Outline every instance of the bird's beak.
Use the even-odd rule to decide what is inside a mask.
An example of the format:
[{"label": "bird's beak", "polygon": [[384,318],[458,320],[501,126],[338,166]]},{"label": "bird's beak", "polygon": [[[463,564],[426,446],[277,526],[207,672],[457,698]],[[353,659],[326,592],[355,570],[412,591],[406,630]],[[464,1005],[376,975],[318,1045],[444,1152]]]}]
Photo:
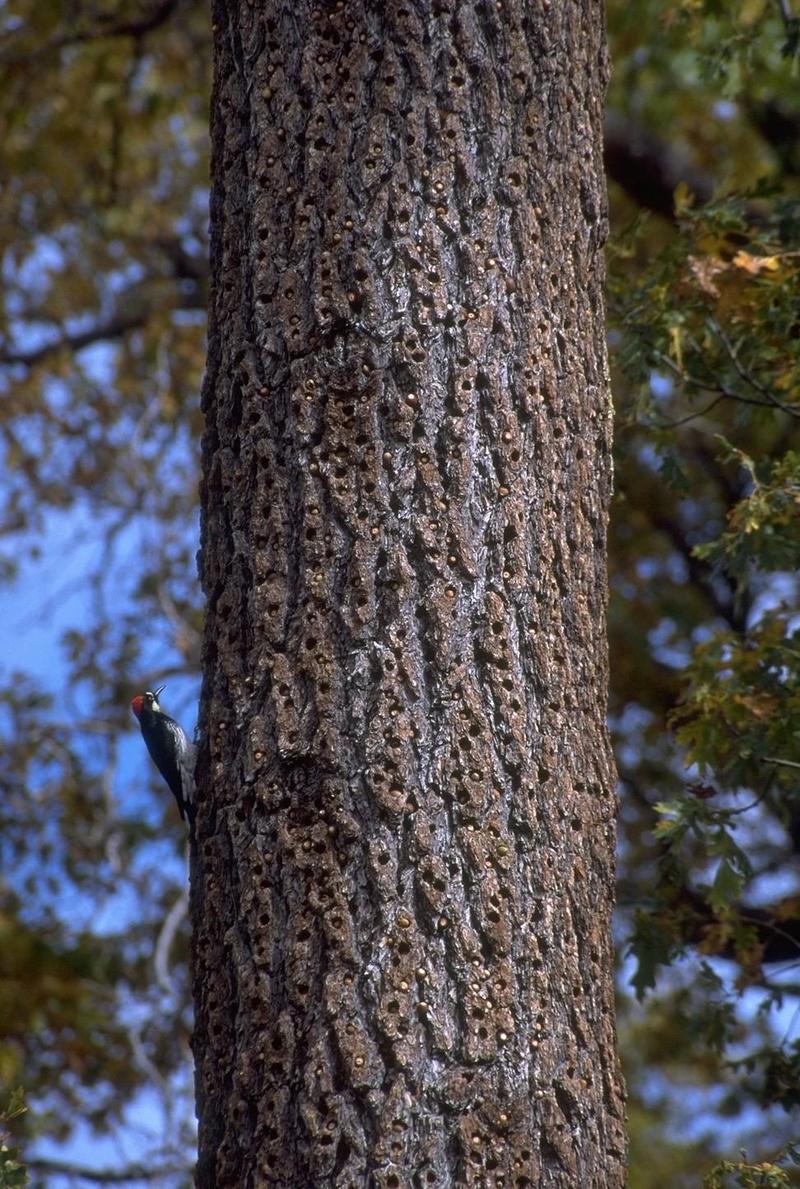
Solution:
[{"label": "bird's beak", "polygon": [[163,690],[167,686],[163,685],[153,691],[156,699],[159,697]]}]

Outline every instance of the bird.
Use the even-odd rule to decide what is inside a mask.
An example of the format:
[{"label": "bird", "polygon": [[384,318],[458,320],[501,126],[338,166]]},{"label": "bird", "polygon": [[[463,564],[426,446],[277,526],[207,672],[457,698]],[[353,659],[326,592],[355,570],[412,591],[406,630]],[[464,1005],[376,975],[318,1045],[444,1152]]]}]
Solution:
[{"label": "bird", "polygon": [[155,690],[136,695],[131,702],[131,709],[139,723],[144,741],[150,756],[175,797],[181,818],[193,826],[195,813],[194,794],[195,790],[194,783],[195,747],[179,724],[162,710],[158,702],[158,697],[166,686],[162,685]]}]

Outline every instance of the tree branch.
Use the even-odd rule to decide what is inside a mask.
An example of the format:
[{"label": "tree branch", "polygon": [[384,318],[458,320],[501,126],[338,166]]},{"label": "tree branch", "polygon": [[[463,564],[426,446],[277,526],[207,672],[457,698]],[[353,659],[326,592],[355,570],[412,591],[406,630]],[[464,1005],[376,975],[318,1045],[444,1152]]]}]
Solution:
[{"label": "tree branch", "polygon": [[703,592],[714,610],[729,626],[734,631],[741,634],[746,630],[747,620],[747,609],[738,610],[733,592],[723,579],[714,575],[706,564],[694,555],[692,547],[678,525],[672,517],[654,510],[649,514],[652,525],[666,537],[685,562],[691,582]]},{"label": "tree branch", "polygon": [[103,39],[131,37],[138,38],[144,36],[166,22],[172,15],[179,5],[180,0],[159,0],[150,11],[135,19],[116,22],[110,14],[106,22],[100,16],[95,25],[85,29],[75,29],[33,48],[28,52],[11,53],[0,55],[0,61],[7,65],[13,65],[32,61],[75,45]]},{"label": "tree branch", "polygon": [[[119,308],[107,318],[82,331],[60,334],[55,338],[36,347],[16,350],[8,345],[0,345],[0,365],[31,367],[53,354],[65,349],[75,352],[99,342],[109,342],[122,338],[131,331],[140,329],[146,325],[154,308],[160,308],[151,292],[146,292],[140,287],[135,292],[122,295]],[[190,277],[188,273],[180,276],[176,265],[176,280],[196,279],[199,283],[189,292],[183,293],[179,291],[179,300],[174,302],[175,309],[206,311],[205,294],[200,277]],[[173,278],[163,277],[154,279],[172,285]],[[190,257],[187,252],[185,264],[187,269]]]},{"label": "tree branch", "polygon": [[[733,905],[734,914],[755,930],[759,944],[763,947],[760,961],[765,964],[800,960],[800,921],[797,917],[781,918],[781,904],[768,908],[751,907],[745,904]],[[719,918],[702,894],[685,888],[680,899],[688,903],[695,914],[696,927],[690,940],[693,945],[702,944],[704,929],[719,923]],[[736,944],[732,939],[718,952],[720,957],[736,960]]]},{"label": "tree branch", "polygon": [[714,182],[710,176],[692,164],[686,156],[648,130],[614,111],[607,111],[605,123],[605,159],[608,175],[639,205],[671,221],[675,220],[674,205],[674,190],[681,181],[690,188],[701,204],[709,201],[713,194]]},{"label": "tree branch", "polygon": [[85,331],[77,332],[72,334],[66,333],[51,341],[31,349],[16,351],[0,346],[0,364],[32,366],[49,356],[65,348],[75,352],[100,341],[112,341],[120,338],[132,330],[141,328],[147,322],[147,312],[138,311],[127,314],[117,313],[106,321],[98,323]]},{"label": "tree branch", "polygon": [[101,1184],[123,1184],[143,1180],[157,1183],[167,1176],[187,1175],[191,1170],[187,1164],[164,1165],[149,1167],[145,1165],[129,1165],[124,1168],[90,1168],[63,1161],[36,1158],[25,1160],[28,1170]]}]

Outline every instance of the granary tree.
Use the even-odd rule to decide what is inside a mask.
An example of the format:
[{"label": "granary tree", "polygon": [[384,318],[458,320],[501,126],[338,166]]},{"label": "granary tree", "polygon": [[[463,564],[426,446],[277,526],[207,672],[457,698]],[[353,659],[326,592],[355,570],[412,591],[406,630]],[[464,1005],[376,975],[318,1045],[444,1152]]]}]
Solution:
[{"label": "granary tree", "polygon": [[601,287],[606,224],[601,135],[607,64],[600,2],[405,0],[283,4],[272,1],[214,6],[215,81],[212,100],[211,297],[204,407],[201,576],[207,604],[192,901],[199,1129],[199,1186],[623,1185],[623,1103],[615,1049],[611,938],[615,796],[606,726],[605,535],[610,479],[610,414]]},{"label": "granary tree", "polygon": [[[203,607],[195,564],[201,385],[206,335],[210,13],[204,0],[109,0],[97,7],[6,0],[0,22],[0,249],[4,275],[0,295],[0,867],[0,1115],[23,1140],[34,1184],[49,1188],[141,1178],[176,1189],[187,1184],[195,1157],[185,831],[143,748],[128,708],[132,694],[166,683],[165,706],[191,730],[194,722]],[[612,71],[604,130],[610,193],[609,339],[617,423],[610,563],[611,726],[620,778],[618,1025],[628,1087],[631,1189],[694,1188],[721,1159],[709,1182],[789,1184],[797,1129],[800,792],[798,623],[800,354],[796,298],[800,267],[800,111],[797,84],[798,21],[791,0],[609,2]],[[425,235],[446,232],[464,182],[430,174],[400,209],[412,215],[442,182]],[[467,75],[428,54],[422,64],[442,74],[433,132],[462,120]],[[480,151],[501,152],[511,134],[509,94],[525,77],[510,80]],[[526,162],[554,153],[561,116],[524,151]],[[516,275],[489,249],[483,294]],[[445,345],[456,332],[466,289],[437,320]],[[472,261],[477,239],[449,231],[446,249]],[[330,69],[321,49],[300,98]],[[8,1092],[25,1089],[29,1112],[8,1111]],[[498,205],[511,227],[518,216],[514,189]],[[348,301],[349,328],[375,323]],[[503,346],[491,357],[496,370],[514,359]],[[349,257],[343,243],[336,269],[364,267]],[[407,385],[430,402],[436,388]]]}]

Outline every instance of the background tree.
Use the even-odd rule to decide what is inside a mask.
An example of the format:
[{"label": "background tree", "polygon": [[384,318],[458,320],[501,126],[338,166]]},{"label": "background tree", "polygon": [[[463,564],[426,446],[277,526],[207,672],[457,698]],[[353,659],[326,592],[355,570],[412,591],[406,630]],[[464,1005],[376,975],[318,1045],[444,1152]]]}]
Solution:
[{"label": "background tree", "polygon": [[[205,6],[184,2],[113,4],[101,12],[11,0],[0,17],[3,190],[0,204],[4,270],[0,309],[2,400],[5,657],[2,724],[3,947],[2,1078],[31,1088],[27,1124],[50,1136],[121,1135],[160,1169],[191,1152],[186,1003],[183,841],[171,803],[153,783],[125,707],[131,692],[161,675],[169,681],[167,706],[190,726],[198,665],[199,593],[194,575],[197,402],[202,366],[206,275],[206,115],[210,37]],[[795,418],[741,378],[739,367],[788,409],[796,408],[796,313],[798,110],[791,9],[784,3],[608,5],[613,72],[606,132],[612,223],[611,358],[618,415],[617,499],[612,518],[612,723],[622,780],[622,950],[636,925],[640,959],[621,966],[620,997],[631,1115],[632,1185],[696,1185],[717,1151],[771,1159],[796,1132],[796,772],[758,757],[798,761],[794,731]],[[176,1126],[143,1138],[133,1125],[157,1121],[156,1096],[186,1118],[186,1146]],[[639,1008],[628,996],[634,970],[657,982]],[[50,630],[32,630],[28,604],[44,608]],[[693,689],[682,714],[678,741],[667,720]],[[757,800],[755,808],[722,821],[719,813]],[[654,806],[678,798],[679,808],[660,819]],[[707,768],[685,770],[685,748]],[[659,820],[678,827],[655,838]],[[51,1168],[34,1176],[60,1184]],[[702,557],[693,549],[723,539]]]},{"label": "background tree", "polygon": [[[146,765],[131,768],[129,696],[160,673],[168,683],[169,708],[188,715],[199,662],[200,603],[195,575],[198,396],[204,356],[209,23],[204,6],[167,3],[81,12],[73,6],[10,5],[2,10],[2,112],[3,178],[0,225],[4,270],[0,353],[4,385],[2,408],[4,574],[10,582],[21,564],[32,604],[42,606],[62,637],[62,648],[20,643],[30,615],[24,601],[6,603],[2,705],[2,834],[4,879],[2,913],[2,1077],[7,1086],[26,1085],[35,1108],[21,1120],[47,1137],[85,1142],[88,1134],[122,1135],[135,1172],[144,1162],[166,1186],[190,1163],[194,1143],[189,1040],[185,868],[181,835]],[[118,1146],[93,1142],[92,1160],[122,1173]],[[52,1160],[36,1177],[57,1184]],[[87,1163],[77,1148],[71,1163]]]},{"label": "background tree", "polygon": [[[692,1149],[721,1148],[719,1133],[738,1119],[739,1142],[748,1154],[780,1155],[797,1135],[798,1044],[794,969],[798,959],[796,730],[797,648],[798,343],[796,302],[798,255],[797,149],[800,121],[794,85],[797,24],[779,6],[751,5],[732,22],[712,6],[701,11],[675,7],[646,40],[647,52],[623,60],[616,81],[626,89],[628,108],[656,134],[625,155],[617,118],[609,138],[609,163],[630,196],[664,216],[664,185],[675,188],[671,228],[635,220],[616,239],[611,290],[612,319],[619,330],[617,512],[614,516],[612,630],[613,705],[623,792],[623,907],[632,910],[637,995],[660,982],[632,1034],[644,1049],[631,1083],[681,1124],[667,1079],[706,1090],[687,1101],[715,1107],[719,1123],[708,1117],[666,1153],[667,1170],[677,1156],[691,1184]],[[660,138],[674,120],[685,130],[681,147],[694,164],[677,169],[676,146]],[[638,1134],[652,1153],[652,1125],[633,1107],[634,1168]],[[620,14],[617,37],[640,36]],[[650,857],[644,881],[639,874],[643,847]],[[654,1095],[654,1069],[667,1077]],[[653,1185],[664,1173],[653,1163]]]}]

